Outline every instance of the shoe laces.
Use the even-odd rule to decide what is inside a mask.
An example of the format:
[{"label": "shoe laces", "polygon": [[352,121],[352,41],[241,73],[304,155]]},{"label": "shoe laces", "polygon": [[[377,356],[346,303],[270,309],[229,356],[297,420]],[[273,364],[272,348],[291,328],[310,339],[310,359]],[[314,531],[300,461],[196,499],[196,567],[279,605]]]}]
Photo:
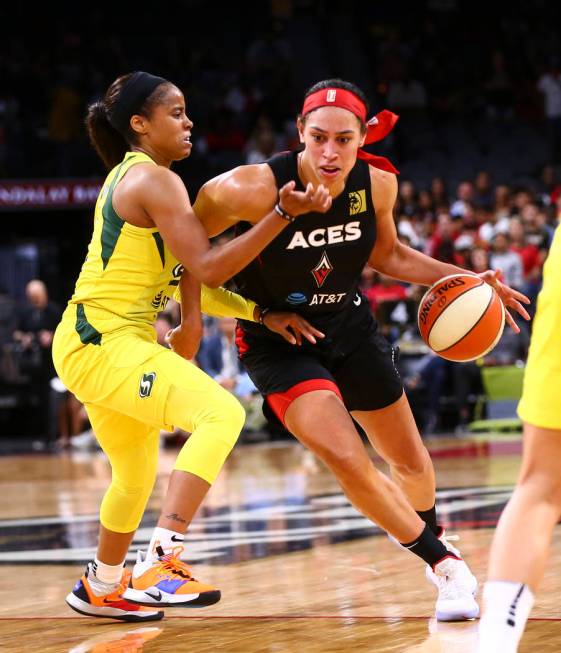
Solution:
[{"label": "shoe laces", "polygon": [[452,535],[447,534],[445,530],[443,529],[441,534],[438,539],[442,542],[447,549],[459,557],[462,557],[458,549],[453,545],[449,543],[456,542],[460,540],[460,536],[456,534]]},{"label": "shoe laces", "polygon": [[159,561],[161,569],[166,571],[168,576],[178,575],[187,580],[195,580],[192,575],[190,567],[184,562],[180,558],[184,548],[183,546],[178,546],[173,548],[171,552],[163,556],[159,557]]}]

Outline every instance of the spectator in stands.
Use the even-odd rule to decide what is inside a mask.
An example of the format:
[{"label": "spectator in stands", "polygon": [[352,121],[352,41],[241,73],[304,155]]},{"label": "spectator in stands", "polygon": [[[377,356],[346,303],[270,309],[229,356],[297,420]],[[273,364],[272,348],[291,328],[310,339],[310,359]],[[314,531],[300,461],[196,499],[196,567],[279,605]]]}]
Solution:
[{"label": "spectator in stands", "polygon": [[454,242],[458,235],[460,226],[457,221],[453,221],[448,213],[440,213],[437,218],[437,226],[434,232],[427,242],[425,253],[432,257],[444,262],[455,264],[455,259]]},{"label": "spectator in stands", "polygon": [[492,208],[494,201],[494,196],[491,179],[491,174],[485,170],[479,172],[475,178],[474,187],[473,203],[475,207],[480,207],[488,209]]},{"label": "spectator in stands", "polygon": [[482,247],[474,247],[471,251],[468,260],[468,268],[472,271],[476,273],[481,273],[491,268],[488,251]]},{"label": "spectator in stands", "polygon": [[32,393],[37,404],[38,428],[51,440],[56,431],[55,419],[51,419],[49,404],[50,392],[50,380],[56,376],[51,354],[54,331],[60,319],[61,313],[60,308],[54,303],[49,300],[48,292],[46,286],[42,281],[36,279],[29,282],[26,287],[26,302],[17,313],[17,322],[12,338],[20,347],[20,361],[23,371],[30,377]]},{"label": "spectator in stands", "polygon": [[485,243],[490,244],[498,233],[507,233],[509,229],[510,218],[498,211],[493,211],[482,208],[479,213],[482,217],[483,221],[479,228],[478,235],[479,239]]},{"label": "spectator in stands", "polygon": [[436,208],[445,207],[447,211],[449,208],[449,199],[448,194],[445,183],[442,177],[436,177],[432,179],[430,191],[433,199],[434,204]]},{"label": "spectator in stands", "polygon": [[473,236],[467,233],[461,233],[455,241],[454,243],[455,255],[455,263],[461,267],[468,269],[470,265],[470,255],[474,245],[474,241]]},{"label": "spectator in stands", "polygon": [[408,245],[416,249],[421,250],[423,245],[423,240],[418,232],[419,224],[415,215],[410,218],[406,215],[402,214],[399,218],[397,224],[398,237],[406,237],[408,240]]},{"label": "spectator in stands", "polygon": [[498,233],[493,237],[492,250],[490,258],[490,264],[492,269],[502,271],[503,278],[505,283],[513,288],[520,289],[523,287],[523,266],[521,256],[516,252],[511,250],[511,241],[509,234]]},{"label": "spectator in stands", "polygon": [[392,278],[384,274],[378,273],[378,281],[371,286],[365,293],[370,304],[372,312],[376,314],[378,312],[379,306],[385,302],[393,302],[407,299],[407,291],[405,286]]},{"label": "spectator in stands", "polygon": [[399,194],[398,196],[400,213],[410,217],[418,211],[418,206],[414,184],[410,181],[401,181],[399,185]]},{"label": "spectator in stands", "polygon": [[537,190],[540,197],[541,204],[546,206],[555,205],[556,201],[561,194],[561,185],[558,180],[556,169],[553,165],[546,165],[542,170],[539,181],[537,186]]},{"label": "spectator in stands", "polygon": [[526,242],[534,245],[541,250],[546,250],[548,249],[551,236],[547,229],[541,220],[542,224],[538,224],[538,219],[539,209],[536,204],[528,202],[522,209],[520,214],[524,227]]},{"label": "spectator in stands", "polygon": [[495,187],[494,198],[494,211],[497,217],[497,221],[503,218],[508,218],[512,212],[512,201],[510,188],[506,185],[499,185]]},{"label": "spectator in stands", "polygon": [[474,192],[474,188],[472,182],[468,181],[463,181],[458,185],[457,192],[457,196],[450,209],[450,213],[453,217],[458,216],[462,217],[466,211],[466,202],[473,202]]},{"label": "spectator in stands", "polygon": [[540,251],[536,245],[527,242],[524,226],[522,220],[515,216],[510,219],[509,227],[510,245],[511,251],[515,252],[521,257],[523,268],[523,277],[524,285],[531,281],[539,281],[541,275],[542,259],[541,261]]},{"label": "spectator in stands", "polygon": [[424,189],[419,192],[417,201],[418,207],[419,212],[423,218],[430,217],[434,217],[435,213],[436,206],[432,195],[429,190]]}]

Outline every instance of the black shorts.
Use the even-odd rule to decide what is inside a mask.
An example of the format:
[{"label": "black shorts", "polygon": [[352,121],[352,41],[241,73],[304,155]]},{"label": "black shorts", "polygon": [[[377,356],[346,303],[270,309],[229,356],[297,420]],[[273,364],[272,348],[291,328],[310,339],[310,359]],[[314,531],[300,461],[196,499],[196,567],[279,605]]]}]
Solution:
[{"label": "black shorts", "polygon": [[[403,387],[396,365],[397,350],[378,332],[374,323],[371,328],[351,329],[338,338],[327,343],[318,342],[316,346],[306,343],[300,347],[255,336],[239,327],[238,343],[242,361],[250,377],[264,397],[286,392],[295,386],[306,381],[319,380],[330,381],[335,384],[348,411],[369,411],[383,408],[397,401],[403,393]],[[357,346],[349,348],[349,342]]]}]

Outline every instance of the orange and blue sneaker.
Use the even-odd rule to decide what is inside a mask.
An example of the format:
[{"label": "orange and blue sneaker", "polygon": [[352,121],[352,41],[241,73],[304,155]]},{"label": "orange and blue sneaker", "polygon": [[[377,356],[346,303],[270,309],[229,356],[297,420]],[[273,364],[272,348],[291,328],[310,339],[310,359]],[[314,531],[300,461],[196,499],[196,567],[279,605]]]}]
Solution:
[{"label": "orange and blue sneaker", "polygon": [[67,596],[66,601],[69,606],[78,613],[89,616],[114,619],[127,622],[140,622],[158,620],[162,619],[164,615],[163,611],[151,610],[130,602],[123,597],[123,593],[129,583],[131,572],[124,569],[119,585],[112,592],[98,596],[94,591],[88,577],[93,574],[92,563],[88,563],[84,574]]},{"label": "orange and blue sneaker", "polygon": [[193,577],[189,566],[180,559],[184,547],[178,546],[173,548],[171,552],[166,554],[160,546],[155,548],[159,556],[155,559],[146,559],[146,554],[141,551],[137,552],[137,558],[128,587],[123,595],[126,600],[135,603],[146,606],[177,607],[203,607],[217,603],[221,597],[221,592],[209,585],[199,582]]}]

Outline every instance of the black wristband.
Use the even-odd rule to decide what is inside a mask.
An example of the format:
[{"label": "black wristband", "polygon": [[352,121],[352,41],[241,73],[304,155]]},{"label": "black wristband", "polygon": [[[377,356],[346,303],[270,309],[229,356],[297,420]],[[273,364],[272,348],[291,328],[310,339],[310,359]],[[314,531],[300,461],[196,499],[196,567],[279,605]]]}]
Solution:
[{"label": "black wristband", "polygon": [[264,320],[265,316],[269,313],[271,309],[269,308],[260,308],[260,313],[258,319],[258,323],[262,325],[264,325]]},{"label": "black wristband", "polygon": [[293,216],[288,213],[284,210],[280,204],[280,202],[277,202],[277,203],[274,208],[274,209],[279,216],[285,220],[291,223],[296,219],[296,216]]}]

